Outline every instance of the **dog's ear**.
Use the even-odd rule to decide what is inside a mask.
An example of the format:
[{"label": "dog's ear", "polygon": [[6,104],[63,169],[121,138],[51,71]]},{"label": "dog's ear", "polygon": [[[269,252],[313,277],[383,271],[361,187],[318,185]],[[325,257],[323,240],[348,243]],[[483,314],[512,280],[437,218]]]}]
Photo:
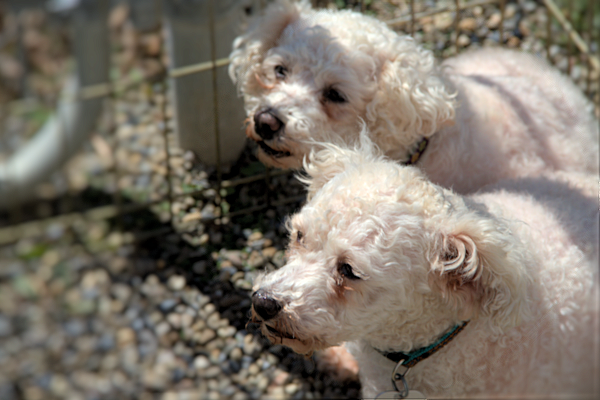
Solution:
[{"label": "dog's ear", "polygon": [[379,76],[377,92],[374,98],[367,106],[367,117],[370,129],[385,153],[392,152],[396,149],[407,150],[421,138],[430,136],[443,126],[452,124],[455,116],[455,106],[454,97],[444,83],[436,67],[432,52],[421,47],[409,36],[399,36],[386,46],[380,55],[382,62],[381,71]]},{"label": "dog's ear", "polygon": [[494,325],[503,328],[515,327],[528,314],[527,288],[529,279],[525,269],[528,263],[521,245],[501,222],[490,217],[468,212],[473,215],[461,215],[461,223],[457,224],[451,232],[438,232],[430,253],[431,269],[429,277],[431,286],[440,291],[443,297],[456,308],[460,318],[468,319],[476,315],[488,316]]},{"label": "dog's ear", "polygon": [[286,0],[279,0],[272,3],[265,9],[263,14],[253,20],[249,28],[245,34],[236,38],[233,44],[233,50],[230,56],[229,74],[234,83],[240,88],[244,85],[247,79],[254,79],[255,69],[262,61],[267,51],[276,45],[278,39],[286,27],[299,18],[301,12],[306,12],[310,9],[310,5],[307,1],[293,2]]}]

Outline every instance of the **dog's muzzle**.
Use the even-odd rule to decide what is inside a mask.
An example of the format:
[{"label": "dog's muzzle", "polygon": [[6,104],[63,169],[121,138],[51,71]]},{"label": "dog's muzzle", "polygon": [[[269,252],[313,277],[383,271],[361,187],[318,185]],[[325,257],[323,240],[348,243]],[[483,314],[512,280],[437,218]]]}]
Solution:
[{"label": "dog's muzzle", "polygon": [[267,293],[261,290],[255,291],[252,296],[252,302],[254,310],[263,321],[267,321],[273,318],[280,312],[282,308],[281,303],[274,299]]},{"label": "dog's muzzle", "polygon": [[271,109],[267,109],[256,113],[254,116],[254,128],[256,133],[264,140],[271,140],[281,132],[284,126],[284,124],[280,119],[276,117]]}]

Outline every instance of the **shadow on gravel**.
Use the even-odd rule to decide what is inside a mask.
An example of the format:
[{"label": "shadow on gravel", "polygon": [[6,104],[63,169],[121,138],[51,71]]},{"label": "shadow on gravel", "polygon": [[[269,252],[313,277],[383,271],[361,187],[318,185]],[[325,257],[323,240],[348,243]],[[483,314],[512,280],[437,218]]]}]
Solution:
[{"label": "shadow on gravel", "polygon": [[[204,357],[212,360],[217,349],[223,357],[218,358],[219,375],[212,378],[220,381],[227,377],[235,383],[236,391],[244,392],[254,399],[263,396],[265,391],[254,393],[251,384],[239,383],[234,376],[242,375],[252,365],[260,365],[261,374],[275,373],[269,379],[269,387],[298,385],[298,393],[318,392],[324,398],[354,398],[360,394],[360,382],[340,382],[327,373],[316,369],[314,358],[305,358],[280,345],[272,345],[248,325],[252,279],[260,271],[281,267],[284,262],[283,253],[288,239],[284,223],[288,215],[300,207],[301,200],[234,217],[225,224],[214,221],[197,221],[209,238],[205,244],[193,245],[169,223],[163,223],[152,210],[145,208],[103,221],[89,221],[76,228],[67,225],[63,228],[71,246],[79,246],[87,250],[87,262],[79,269],[66,269],[71,279],[65,280],[64,297],[70,293],[80,293],[84,300],[73,300],[72,308],[76,312],[53,310],[56,333],[60,327],[82,326],[78,335],[98,344],[91,356],[78,359],[77,369],[92,374],[102,370],[98,364],[116,344],[124,355],[133,350],[118,344],[131,331],[137,341],[137,356],[142,363],[128,367],[137,374],[141,374],[143,384],[159,393],[186,385],[187,374],[196,367],[195,360]],[[163,302],[170,301],[182,305],[183,291],[196,288],[208,302],[200,307],[213,306],[222,320],[235,329],[234,338],[243,352],[240,360],[229,355],[226,342],[212,347],[219,337],[205,342],[186,336],[179,330],[172,328],[165,334],[160,334],[161,324],[165,325],[177,308],[163,309]],[[26,204],[21,207],[20,224],[42,216],[78,212],[115,204],[115,197],[101,190],[87,189],[79,193],[36,204]],[[265,194],[269,184],[274,200],[289,196],[294,183],[300,194],[302,188],[293,182],[292,173],[256,181],[251,185],[234,187],[223,193],[223,200],[234,209],[261,206],[266,200]],[[169,349],[187,364],[187,368],[173,369],[164,384],[152,379],[152,370],[143,363],[157,362],[161,349]],[[24,258],[30,257],[33,272],[38,268],[38,261],[46,251],[62,251],[59,244],[43,238]],[[235,166],[223,179],[264,172],[264,167],[250,160]],[[143,290],[148,281],[158,281],[163,292],[157,299]],[[120,311],[112,308],[109,314],[102,315],[99,297],[121,305]],[[11,393],[18,393],[29,384],[21,378],[5,388]],[[16,333],[28,331],[19,316],[9,320]],[[185,282],[180,289],[172,289],[170,279],[176,276],[183,277]],[[102,239],[96,242],[89,231],[97,228],[102,225]],[[45,356],[51,357],[50,365],[58,363],[50,355],[49,344],[42,341]],[[75,370],[62,365],[62,358],[56,370],[69,374]],[[124,196],[121,203],[125,207],[136,205],[135,201]],[[69,343],[61,355],[78,354]],[[27,301],[42,306],[44,298],[35,296]],[[97,334],[91,327],[107,324],[103,334]],[[10,223],[10,214],[0,215],[0,224]],[[119,294],[126,289],[130,294],[127,300],[119,301]],[[208,204],[213,200],[198,195],[195,200]],[[148,322],[157,312],[161,314],[159,323]],[[109,286],[101,288],[101,276],[106,276],[105,284]],[[118,244],[112,243],[111,235],[118,239]],[[54,294],[54,299],[63,299],[62,290],[60,296]],[[201,371],[194,378],[202,381]],[[196,323],[205,317],[195,316]],[[19,283],[24,279],[10,278]],[[79,344],[78,339],[74,341],[76,349]],[[115,262],[123,266],[116,269]],[[234,280],[236,274],[243,278]]]},{"label": "shadow on gravel", "polygon": [[[143,280],[150,275],[155,275],[165,285],[171,276],[176,275],[184,276],[188,285],[196,288],[202,293],[210,297],[210,302],[214,304],[221,317],[226,319],[243,337],[249,333],[255,336],[261,352],[267,352],[273,355],[279,360],[276,366],[290,374],[290,379],[298,378],[310,387],[311,391],[322,392],[324,398],[357,398],[360,394],[360,383],[356,381],[341,382],[327,373],[315,369],[315,357],[306,358],[281,345],[272,345],[248,323],[249,319],[251,288],[240,289],[228,279],[223,279],[223,263],[219,255],[225,249],[231,251],[252,252],[252,246],[247,246],[248,240],[243,230],[257,229],[263,232],[279,232],[278,236],[271,239],[273,246],[280,250],[284,249],[287,242],[287,234],[284,227],[284,221],[289,213],[288,209],[271,209],[234,218],[229,224],[224,225],[206,224],[205,229],[213,236],[220,235],[222,239],[219,244],[209,243],[200,247],[193,247],[172,230],[162,235],[135,242],[134,249],[131,258],[136,267],[132,274],[138,276]],[[137,233],[141,233],[163,228],[169,229],[169,224],[161,224],[154,214],[147,209],[127,215],[121,222],[123,230]],[[230,361],[220,368],[226,375],[238,373],[243,366],[240,362]],[[201,355],[210,356],[210,350],[204,350],[188,340],[185,344],[194,351],[194,356]],[[267,183],[262,181],[251,190],[260,192]],[[117,218],[110,221],[116,229],[118,225]],[[239,189],[229,195],[239,197]],[[272,264],[267,263],[266,269],[277,267]],[[301,205],[297,203],[289,206],[296,209]],[[202,272],[198,273],[199,265]]]}]

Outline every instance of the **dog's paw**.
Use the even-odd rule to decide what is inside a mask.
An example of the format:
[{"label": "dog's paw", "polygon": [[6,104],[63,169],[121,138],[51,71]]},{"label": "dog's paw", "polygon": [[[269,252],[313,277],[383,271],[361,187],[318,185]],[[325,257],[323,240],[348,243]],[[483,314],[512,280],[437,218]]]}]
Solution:
[{"label": "dog's paw", "polygon": [[317,369],[328,374],[334,379],[340,382],[358,380],[359,367],[357,362],[354,358],[343,345],[328,348],[324,350],[320,351],[315,354],[315,361]]}]

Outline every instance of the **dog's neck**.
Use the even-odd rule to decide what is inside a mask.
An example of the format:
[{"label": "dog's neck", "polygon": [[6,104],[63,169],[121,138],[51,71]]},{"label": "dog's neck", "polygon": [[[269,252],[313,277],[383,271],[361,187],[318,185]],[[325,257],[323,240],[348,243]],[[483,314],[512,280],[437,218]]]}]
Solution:
[{"label": "dog's neck", "polygon": [[433,342],[430,345],[415,349],[409,352],[393,352],[385,351],[375,348],[378,352],[391,361],[398,363],[402,362],[402,365],[408,368],[412,367],[422,360],[427,358],[449,343],[465,328],[469,321],[465,321],[456,325]]},{"label": "dog's neck", "polygon": [[[420,348],[429,346],[455,326],[461,322],[461,319],[449,308],[441,301],[433,297],[423,303],[423,311],[420,316],[414,315],[403,321],[396,324],[377,324],[377,328],[371,330],[367,334],[363,336],[363,340],[374,349],[387,352],[402,352],[407,353]],[[426,310],[440,310],[440,312],[429,312]]]}]

